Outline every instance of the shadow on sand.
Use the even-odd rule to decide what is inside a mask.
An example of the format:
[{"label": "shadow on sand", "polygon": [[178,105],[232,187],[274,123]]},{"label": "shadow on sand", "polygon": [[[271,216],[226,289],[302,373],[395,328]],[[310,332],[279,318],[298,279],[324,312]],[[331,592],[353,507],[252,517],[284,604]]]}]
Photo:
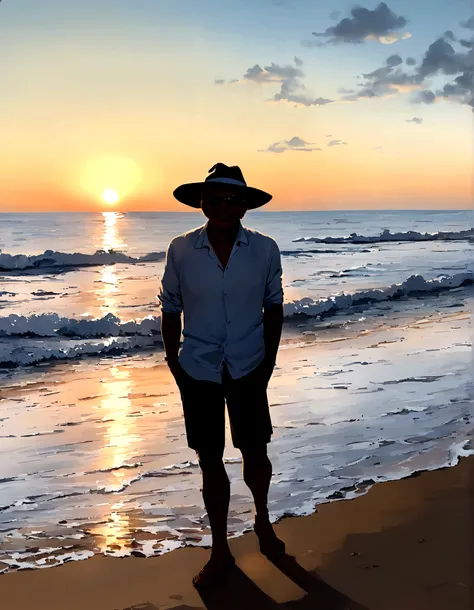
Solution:
[{"label": "shadow on sand", "polygon": [[314,574],[309,573],[296,562],[295,558],[286,555],[272,563],[285,575],[306,592],[305,596],[299,600],[282,603],[277,603],[263,592],[259,587],[237,567],[228,577],[226,583],[209,591],[199,591],[202,601],[208,610],[319,610],[368,610],[364,606],[352,601],[344,595],[337,591]]},{"label": "shadow on sand", "polygon": [[[287,555],[273,562],[276,567],[302,589],[306,592],[305,596],[298,600],[281,603],[276,602],[262,591],[243,571],[236,567],[228,577],[226,582],[208,591],[198,591],[206,610],[368,610],[367,608],[351,600],[320,579],[317,575],[309,573],[296,562],[295,558]],[[148,603],[142,603],[122,610],[159,610],[155,605]],[[173,607],[173,610],[200,610],[199,608],[183,605]]]}]

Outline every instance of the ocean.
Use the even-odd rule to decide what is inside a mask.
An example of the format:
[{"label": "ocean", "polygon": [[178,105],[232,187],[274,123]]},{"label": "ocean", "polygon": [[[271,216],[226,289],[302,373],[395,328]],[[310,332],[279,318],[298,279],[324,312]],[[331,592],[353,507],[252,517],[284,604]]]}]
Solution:
[{"label": "ocean", "polygon": [[[157,294],[167,246],[172,237],[204,224],[202,213],[107,213],[0,214],[0,571],[46,567],[103,553],[113,556],[159,554],[187,544],[208,545],[211,536],[200,494],[200,474],[194,454],[186,447],[178,393],[163,362]],[[460,455],[472,454],[472,341],[470,319],[474,289],[472,212],[466,211],[356,211],[254,212],[247,213],[242,224],[274,237],[282,250],[285,320],[279,357],[269,390],[275,434],[269,450],[275,468],[269,506],[274,518],[314,512],[320,502],[353,497],[380,481],[455,463]],[[252,502],[241,480],[239,453],[228,443],[225,458],[233,489],[228,529],[235,537],[250,527]]]}]

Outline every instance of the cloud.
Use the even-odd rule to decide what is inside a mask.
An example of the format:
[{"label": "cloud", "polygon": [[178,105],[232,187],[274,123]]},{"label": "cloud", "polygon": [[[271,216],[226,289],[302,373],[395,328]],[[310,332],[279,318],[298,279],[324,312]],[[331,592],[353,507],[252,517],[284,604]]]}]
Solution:
[{"label": "cloud", "polygon": [[417,73],[412,74],[408,74],[399,67],[403,62],[402,58],[397,53],[388,57],[382,66],[369,73],[362,74],[363,81],[359,84],[359,88],[356,92],[347,94],[342,97],[340,101],[347,101],[352,102],[366,99],[381,98],[393,95],[399,92],[404,92],[420,88],[421,79]]},{"label": "cloud", "polygon": [[285,140],[273,143],[266,149],[257,150],[258,152],[281,153],[288,151],[302,152],[306,152],[321,151],[321,148],[313,147],[313,143],[307,142],[300,138],[295,136],[289,140]]},{"label": "cloud", "polygon": [[326,145],[329,147],[339,146],[343,145],[347,145],[348,143],[341,140],[332,140]]},{"label": "cloud", "polygon": [[274,95],[271,101],[280,102],[287,102],[294,105],[296,107],[322,106],[334,102],[331,99],[319,97],[315,99],[304,94],[297,93],[297,89],[304,89],[304,86],[293,82],[282,83],[280,92]]},{"label": "cloud", "polygon": [[[313,36],[318,37],[328,37],[327,44],[349,43],[356,44],[360,44],[369,39],[379,40],[383,42],[394,41],[400,39],[396,32],[407,24],[407,19],[402,16],[397,16],[386,4],[382,2],[373,10],[358,6],[354,7],[351,11],[351,16],[344,18],[335,25],[328,28],[323,32],[313,32]],[[393,36],[397,37],[392,40]]]},{"label": "cloud", "polygon": [[274,84],[280,84],[280,90],[271,98],[266,101],[291,103],[294,107],[301,107],[322,106],[333,102],[334,100],[321,97],[313,97],[307,93],[305,86],[301,80],[305,73],[300,69],[304,62],[299,58],[294,56],[294,61],[295,65],[281,65],[273,63],[262,68],[258,63],[246,70],[241,81],[230,81],[242,83],[251,81],[261,85]]},{"label": "cloud", "polygon": [[399,65],[403,63],[403,62],[402,58],[397,54],[396,54],[389,56],[386,61],[386,65],[390,67],[394,67]]},{"label": "cloud", "polygon": [[330,15],[329,15],[332,20],[337,20],[340,18],[341,12],[340,10],[335,10],[331,12]]},{"label": "cloud", "polygon": [[464,71],[462,74],[455,78],[453,82],[445,84],[442,90],[437,92],[438,97],[448,99],[452,99],[461,103],[469,105],[474,108],[474,103],[473,84],[474,80],[472,71]]},{"label": "cloud", "polygon": [[[413,101],[418,103],[432,104],[442,99],[447,99],[474,107],[473,85],[474,81],[474,39],[457,40],[449,30],[431,44],[418,65],[414,58],[408,58],[405,64],[416,67],[409,73],[402,69],[402,58],[397,54],[389,56],[381,67],[362,75],[362,79],[356,92],[343,95],[340,101],[356,101],[390,96],[400,92],[419,91]],[[430,86],[430,81],[434,76],[441,76],[455,77],[439,90],[435,91]],[[454,49],[456,44],[463,48]]]},{"label": "cloud", "polygon": [[473,15],[466,21],[460,23],[461,27],[472,30],[474,30],[474,15]]},{"label": "cloud", "polygon": [[423,118],[413,117],[414,118],[404,121],[410,123],[421,124],[423,122]]},{"label": "cloud", "polygon": [[221,85],[225,84],[225,80],[223,79],[217,79],[214,81],[216,85]]},{"label": "cloud", "polygon": [[262,68],[257,64],[246,71],[243,77],[244,80],[253,81],[259,83],[282,83],[293,80],[299,77],[303,76],[303,72],[297,67],[289,65],[283,66],[273,63]]},{"label": "cloud", "polygon": [[425,90],[420,91],[415,100],[416,101],[420,103],[430,104],[434,103],[436,99],[436,95],[430,90],[429,89],[425,89]]},{"label": "cloud", "polygon": [[389,45],[394,43],[400,40],[408,39],[412,37],[412,33],[405,33],[400,35],[398,34],[391,34],[386,36],[382,36],[378,38],[373,36],[367,37],[367,40],[374,40],[378,39],[382,44]]},{"label": "cloud", "polygon": [[356,92],[352,89],[347,89],[343,87],[342,87],[338,89],[338,93],[341,94],[352,94]]},{"label": "cloud", "polygon": [[423,78],[441,72],[445,74],[456,74],[459,70],[459,65],[458,58],[454,49],[444,38],[438,38],[435,42],[430,45],[423,59],[419,69],[419,73]]},{"label": "cloud", "polygon": [[440,99],[446,99],[470,106],[474,109],[474,95],[473,91],[474,77],[474,39],[459,41],[460,45],[468,51],[456,51],[451,44],[442,38],[438,38],[428,49],[419,68],[419,74],[423,82],[429,77],[437,75],[456,76],[452,81],[445,84],[441,90],[434,92],[428,89],[423,90],[415,100],[420,103],[431,104]]}]

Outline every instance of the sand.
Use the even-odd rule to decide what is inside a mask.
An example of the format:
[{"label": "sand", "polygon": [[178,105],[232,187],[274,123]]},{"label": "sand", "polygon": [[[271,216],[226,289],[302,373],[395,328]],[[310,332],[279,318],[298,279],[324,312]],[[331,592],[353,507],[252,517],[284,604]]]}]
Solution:
[{"label": "sand", "polygon": [[336,610],[345,608],[379,610],[464,610],[473,607],[473,544],[474,457],[461,459],[457,466],[423,473],[405,479],[377,484],[364,495],[351,500],[335,501],[319,505],[317,512],[311,516],[285,518],[276,525],[277,534],[286,541],[289,556],[277,567],[258,553],[256,535],[249,533],[230,541],[238,566],[226,584],[209,593],[200,595],[192,586],[191,577],[207,559],[210,550],[199,548],[179,549],[163,556],[144,559],[135,557],[120,559],[101,556],[48,569],[19,571],[0,576],[1,607],[10,610],[147,610],[171,608],[182,610],[212,609]]}]

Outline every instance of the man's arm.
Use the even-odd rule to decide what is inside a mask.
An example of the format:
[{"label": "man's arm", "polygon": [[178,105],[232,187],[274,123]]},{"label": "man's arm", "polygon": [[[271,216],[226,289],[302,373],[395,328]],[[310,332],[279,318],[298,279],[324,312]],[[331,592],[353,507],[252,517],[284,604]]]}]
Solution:
[{"label": "man's arm", "polygon": [[282,331],[283,317],[283,304],[270,306],[264,309],[263,322],[264,329],[265,359],[267,364],[273,368],[275,364]]},{"label": "man's arm", "polygon": [[283,308],[283,302],[284,298],[282,284],[282,274],[281,255],[278,246],[274,240],[272,240],[271,250],[263,305],[264,311],[263,317],[265,352],[265,360],[272,371],[275,364],[281,336],[284,313]]},{"label": "man's arm", "polygon": [[162,312],[161,329],[161,334],[168,364],[171,370],[177,364],[182,325],[181,322],[181,314],[175,313],[170,313]]},{"label": "man's arm", "polygon": [[181,335],[181,325],[182,299],[178,272],[176,264],[173,242],[171,242],[168,248],[166,256],[165,267],[162,278],[159,292],[157,297],[161,304],[162,313],[161,320],[161,334],[164,347],[169,368],[175,377],[178,366],[178,354]]}]

